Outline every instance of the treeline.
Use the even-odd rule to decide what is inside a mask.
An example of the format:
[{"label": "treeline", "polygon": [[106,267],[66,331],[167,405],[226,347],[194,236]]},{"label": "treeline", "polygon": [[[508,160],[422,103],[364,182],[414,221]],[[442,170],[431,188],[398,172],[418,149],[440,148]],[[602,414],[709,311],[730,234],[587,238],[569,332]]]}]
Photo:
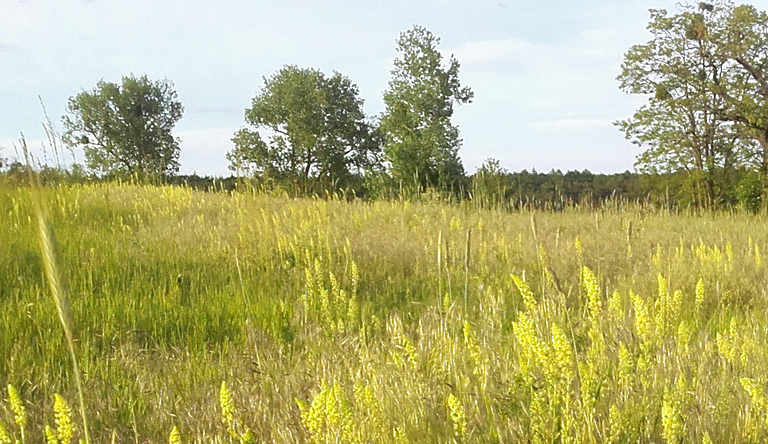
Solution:
[{"label": "treeline", "polygon": [[[625,55],[618,81],[623,92],[644,95],[648,101],[629,118],[615,122],[627,139],[643,148],[635,165],[637,173],[603,175],[587,172],[509,173],[491,158],[473,175],[468,176],[458,154],[462,144],[458,127],[451,122],[455,106],[472,102],[474,93],[459,81],[459,63],[452,55],[445,59],[438,49],[440,39],[419,25],[400,34],[389,86],[383,93],[384,111],[378,116],[366,116],[357,85],[337,71],[330,75],[317,70],[287,65],[268,77],[245,111],[245,126],[233,132],[233,148],[223,154],[236,178],[215,182],[206,178],[178,176],[180,141],[171,132],[185,111],[170,80],[153,81],[144,76],[125,76],[120,84],[101,81],[92,91],[83,91],[68,100],[61,141],[69,149],[82,148],[86,164],[64,172],[41,166],[43,181],[58,175],[71,182],[90,177],[160,183],[185,183],[202,188],[248,186],[269,192],[308,196],[344,196],[370,199],[393,198],[422,199],[432,195],[445,199],[472,199],[479,204],[517,208],[523,206],[563,208],[569,205],[596,205],[621,199],[665,206],[717,209],[741,207],[754,212],[766,207],[768,192],[768,53],[768,14],[748,5],[735,6],[728,0],[718,0],[711,3],[679,4],[677,14],[652,9],[648,28],[652,38],[646,43],[632,46]],[[19,165],[6,165],[7,175],[14,176]],[[56,134],[49,121],[48,133],[55,147]]]},{"label": "treeline", "polygon": [[[607,174],[593,173],[587,170],[563,172],[559,170],[553,170],[547,173],[523,170],[519,172],[495,171],[487,169],[487,163],[468,179],[472,190],[466,196],[482,207],[516,210],[533,208],[558,211],[567,208],[601,208],[624,205],[644,206],[650,208],[677,210],[692,208],[702,208],[699,190],[686,172],[664,173],[639,173],[627,171],[621,173]],[[756,173],[746,170],[737,171],[736,179],[740,182],[722,202],[718,209],[741,209],[753,212],[760,211],[760,184]]]},{"label": "treeline", "polygon": [[[592,209],[627,206],[675,210],[702,208],[696,186],[685,172],[661,174],[640,173],[628,171],[610,174],[594,173],[584,170],[538,172],[534,169],[511,172],[501,168],[498,161],[489,159],[473,174],[464,178],[454,192],[442,192],[437,189],[424,189],[395,186],[391,182],[366,183],[362,177],[358,177],[361,187],[328,190],[315,196],[328,198],[354,200],[392,199],[465,201],[479,208],[515,211],[526,210],[562,211],[569,208]],[[209,192],[253,191],[284,196],[301,196],[301,191],[265,180],[261,177],[215,177],[193,174],[169,176],[163,183]],[[737,209],[755,212],[760,211],[760,183],[756,173],[748,170],[740,170],[736,178],[739,184],[732,189],[720,209]],[[67,169],[42,165],[36,175],[43,184],[82,184],[122,180],[118,177],[101,177],[81,168]],[[19,162],[0,163],[0,185],[27,185],[30,178],[26,165]]]}]

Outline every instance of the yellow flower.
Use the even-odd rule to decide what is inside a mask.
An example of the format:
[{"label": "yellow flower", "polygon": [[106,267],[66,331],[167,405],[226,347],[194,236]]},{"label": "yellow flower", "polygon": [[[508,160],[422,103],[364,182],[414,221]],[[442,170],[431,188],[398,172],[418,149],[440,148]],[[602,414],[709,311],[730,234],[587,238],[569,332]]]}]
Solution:
[{"label": "yellow flower", "polygon": [[682,437],[683,427],[681,407],[681,403],[678,395],[665,388],[664,399],[661,412],[662,420],[662,435],[667,443],[678,443]]},{"label": "yellow flower", "polygon": [[241,435],[239,440],[241,444],[255,444],[256,442],[255,438],[251,430],[250,429],[246,429],[245,433]]},{"label": "yellow flower", "polygon": [[552,345],[554,352],[554,360],[556,364],[558,372],[566,383],[567,385],[573,378],[573,355],[570,343],[567,337],[557,324],[552,324],[551,339]]},{"label": "yellow flower", "polygon": [[590,320],[595,326],[599,320],[601,309],[601,299],[600,290],[597,277],[594,274],[587,266],[582,268],[582,285],[585,291],[587,298],[587,303]]},{"label": "yellow flower", "polygon": [[578,257],[579,261],[581,261],[583,257],[584,252],[584,248],[581,241],[579,237],[577,236],[574,241],[574,245],[577,252]]},{"label": "yellow flower", "polygon": [[4,424],[0,420],[0,444],[11,444],[11,440],[7,430]]},{"label": "yellow flower", "polygon": [[630,297],[633,303],[635,314],[635,326],[638,337],[644,342],[648,341],[651,333],[651,325],[650,318],[647,306],[642,298],[630,290]]},{"label": "yellow flower", "polygon": [[448,401],[449,412],[454,428],[455,436],[460,439],[465,436],[467,426],[465,412],[462,404],[453,394],[449,394]]},{"label": "yellow flower", "polygon": [[524,304],[528,310],[532,312],[536,306],[536,302],[533,294],[528,284],[519,276],[513,274],[512,278],[522,297]]},{"label": "yellow flower", "polygon": [[635,372],[633,359],[629,351],[624,342],[620,342],[618,356],[619,360],[618,369],[618,375],[621,386],[625,389],[629,389],[629,384]]},{"label": "yellow flower", "polygon": [[227,426],[232,434],[234,427],[234,420],[235,406],[231,394],[228,389],[225,381],[222,381],[220,389],[219,400],[222,416],[222,422]]},{"label": "yellow flower", "polygon": [[7,388],[8,390],[10,407],[14,415],[14,419],[17,425],[21,428],[25,428],[27,424],[27,420],[26,409],[21,398],[18,393],[14,386],[9,384]]},{"label": "yellow flower", "polygon": [[759,409],[765,409],[767,406],[766,399],[763,390],[762,384],[752,379],[744,377],[739,380],[743,388],[748,392],[752,399],[752,403]]},{"label": "yellow flower", "polygon": [[59,444],[58,438],[55,431],[48,425],[46,425],[44,429],[44,433],[45,439],[46,444]]},{"label": "yellow flower", "polygon": [[58,394],[54,394],[54,419],[56,424],[58,441],[62,444],[69,444],[74,436],[75,429],[75,425],[72,419],[72,414],[71,409],[65,400]]},{"label": "yellow flower", "polygon": [[182,442],[180,433],[177,427],[176,428],[175,424],[169,436],[169,444],[181,444]]},{"label": "yellow flower", "polygon": [[696,285],[695,294],[695,303],[696,313],[699,313],[704,302],[705,292],[704,284],[703,279],[699,279]]},{"label": "yellow flower", "polygon": [[487,381],[486,380],[486,367],[487,359],[483,356],[476,333],[469,322],[465,320],[464,323],[464,327],[463,331],[465,344],[468,350],[469,354],[473,361],[474,366],[473,370],[473,374],[478,377],[482,388],[485,389]]}]

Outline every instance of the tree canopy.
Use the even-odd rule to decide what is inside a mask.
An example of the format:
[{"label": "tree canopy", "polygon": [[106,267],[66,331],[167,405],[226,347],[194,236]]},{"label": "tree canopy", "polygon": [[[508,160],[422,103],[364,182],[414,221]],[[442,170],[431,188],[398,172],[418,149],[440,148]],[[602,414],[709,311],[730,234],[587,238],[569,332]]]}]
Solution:
[{"label": "tree canopy", "polygon": [[768,16],[748,5],[735,7],[729,0],[719,0],[712,3],[682,4],[678,13],[670,14],[664,10],[651,10],[650,31],[653,37],[645,44],[635,45],[627,52],[619,80],[624,92],[648,95],[648,102],[630,118],[617,123],[628,139],[647,149],[638,157],[637,166],[643,172],[667,172],[686,171],[699,203],[705,206],[716,206],[732,197],[739,187],[735,181],[737,177],[752,178],[735,172],[757,168],[760,172],[764,190],[768,189],[768,83],[763,75],[768,66]]},{"label": "tree canopy", "polygon": [[375,126],[364,114],[357,86],[338,72],[329,77],[317,70],[286,66],[268,79],[245,113],[245,119],[254,129],[244,128],[236,132],[233,141],[236,147],[227,154],[232,171],[257,172],[265,179],[291,185],[306,193],[313,190],[342,188],[375,169],[379,163],[381,139]]},{"label": "tree canopy", "polygon": [[458,127],[451,123],[454,104],[470,103],[474,95],[470,88],[461,86],[459,79],[459,63],[452,55],[444,67],[442,54],[436,49],[441,40],[424,27],[415,26],[400,35],[397,41],[397,51],[401,54],[395,61],[388,89],[384,94],[385,110],[381,119],[381,129],[385,136],[385,156],[390,165],[390,172],[394,179],[408,185],[414,185],[420,188],[433,187],[448,189],[458,184],[464,176],[464,169],[458,154],[461,143]]},{"label": "tree canopy", "polygon": [[172,135],[173,128],[182,116],[183,108],[172,83],[168,80],[153,81],[143,75],[138,77],[131,76],[123,77],[121,85],[101,80],[92,91],[83,91],[69,99],[67,106],[68,115],[62,117],[65,132],[63,140],[71,146],[82,145],[88,167],[100,175],[114,175],[145,179],[163,177],[178,172],[179,139]]}]

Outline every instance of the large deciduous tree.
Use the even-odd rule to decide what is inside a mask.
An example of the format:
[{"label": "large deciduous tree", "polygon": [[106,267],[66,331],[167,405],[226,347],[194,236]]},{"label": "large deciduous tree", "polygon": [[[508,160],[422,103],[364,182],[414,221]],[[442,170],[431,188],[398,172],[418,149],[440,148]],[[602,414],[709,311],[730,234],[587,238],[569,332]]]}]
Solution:
[{"label": "large deciduous tree", "polygon": [[761,179],[763,202],[768,191],[768,40],[768,15],[749,5],[734,6],[730,0],[717,0],[710,3],[682,4],[678,14],[669,15],[664,11],[653,11],[649,28],[654,38],[646,44],[633,47],[626,55],[623,72],[619,79],[626,92],[650,94],[649,104],[638,111],[633,118],[619,123],[626,135],[637,143],[649,147],[638,159],[639,167],[659,166],[666,170],[687,169],[706,196],[706,203],[716,203],[725,190],[736,188],[734,171],[740,168],[756,168]]},{"label": "large deciduous tree", "polygon": [[68,115],[62,117],[65,130],[64,139],[70,146],[82,146],[88,167],[98,174],[131,177],[142,180],[155,179],[174,174],[178,171],[179,141],[172,133],[173,128],[182,116],[183,108],[174,89],[173,83],[168,80],[153,81],[143,75],[138,77],[131,76],[123,77],[121,85],[101,80],[92,91],[83,91],[69,99],[67,106]]},{"label": "large deciduous tree", "polygon": [[749,5],[733,7],[730,2],[724,1],[718,7],[728,10],[719,20],[707,23],[707,36],[715,47],[712,53],[707,55],[713,63],[724,63],[728,68],[723,76],[713,80],[713,89],[724,102],[721,114],[724,119],[736,123],[744,136],[757,142],[759,146],[754,152],[763,185],[764,196],[768,191],[768,14]]},{"label": "large deciduous tree", "polygon": [[469,103],[474,95],[468,87],[461,87],[459,79],[459,63],[452,55],[446,65],[437,47],[440,40],[424,27],[416,26],[398,36],[397,51],[401,54],[395,61],[389,88],[384,94],[385,110],[382,116],[380,126],[385,138],[385,156],[394,179],[402,183],[420,188],[435,187],[446,190],[458,185],[464,177],[464,169],[458,154],[461,144],[458,127],[451,123],[454,104]]},{"label": "large deciduous tree", "polygon": [[623,90],[629,93],[649,95],[648,102],[630,118],[617,123],[628,139],[647,149],[638,156],[636,165],[642,172],[661,172],[670,173],[682,170],[687,172],[693,186],[693,197],[698,204],[709,207],[715,206],[723,201],[734,187],[733,173],[744,158],[744,147],[737,127],[721,117],[724,99],[713,91],[713,83],[724,76],[729,67],[727,61],[710,57],[716,50],[716,44],[709,36],[709,24],[718,21],[728,13],[727,9],[702,3],[701,7],[683,6],[680,13],[669,16],[665,10],[651,10],[651,20],[648,28],[653,36],[648,43],[634,46],[627,52],[619,79]]},{"label": "large deciduous tree", "polygon": [[358,96],[358,87],[338,72],[329,77],[317,70],[286,66],[268,79],[245,113],[245,119],[255,129],[243,128],[236,132],[233,140],[235,147],[227,155],[232,170],[260,174],[262,178],[293,186],[302,193],[348,187],[356,179],[377,168],[380,162],[381,138],[374,124],[367,119],[362,108],[363,102]]}]

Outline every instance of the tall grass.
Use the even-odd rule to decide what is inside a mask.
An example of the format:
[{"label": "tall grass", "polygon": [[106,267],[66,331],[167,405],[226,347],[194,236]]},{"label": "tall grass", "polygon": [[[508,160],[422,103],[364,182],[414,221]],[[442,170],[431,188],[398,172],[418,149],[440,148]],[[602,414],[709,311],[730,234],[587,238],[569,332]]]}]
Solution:
[{"label": "tall grass", "polygon": [[[762,285],[767,273],[760,252],[765,250],[768,228],[759,218],[745,214],[675,215],[633,209],[547,213],[513,213],[432,202],[346,202],[276,198],[254,193],[201,193],[184,188],[99,184],[46,188],[50,229],[57,234],[59,278],[67,281],[77,359],[81,364],[84,400],[94,441],[144,442],[173,439],[188,442],[598,442],[757,442],[766,439],[768,357],[762,351],[768,338],[768,298]],[[47,270],[39,252],[40,226],[34,212],[34,191],[8,187],[0,197],[0,325],[0,382],[18,387],[28,409],[27,442],[42,441],[53,394],[75,400],[69,342],[45,294]],[[18,436],[10,409],[2,407],[0,418],[11,436]]]}]

